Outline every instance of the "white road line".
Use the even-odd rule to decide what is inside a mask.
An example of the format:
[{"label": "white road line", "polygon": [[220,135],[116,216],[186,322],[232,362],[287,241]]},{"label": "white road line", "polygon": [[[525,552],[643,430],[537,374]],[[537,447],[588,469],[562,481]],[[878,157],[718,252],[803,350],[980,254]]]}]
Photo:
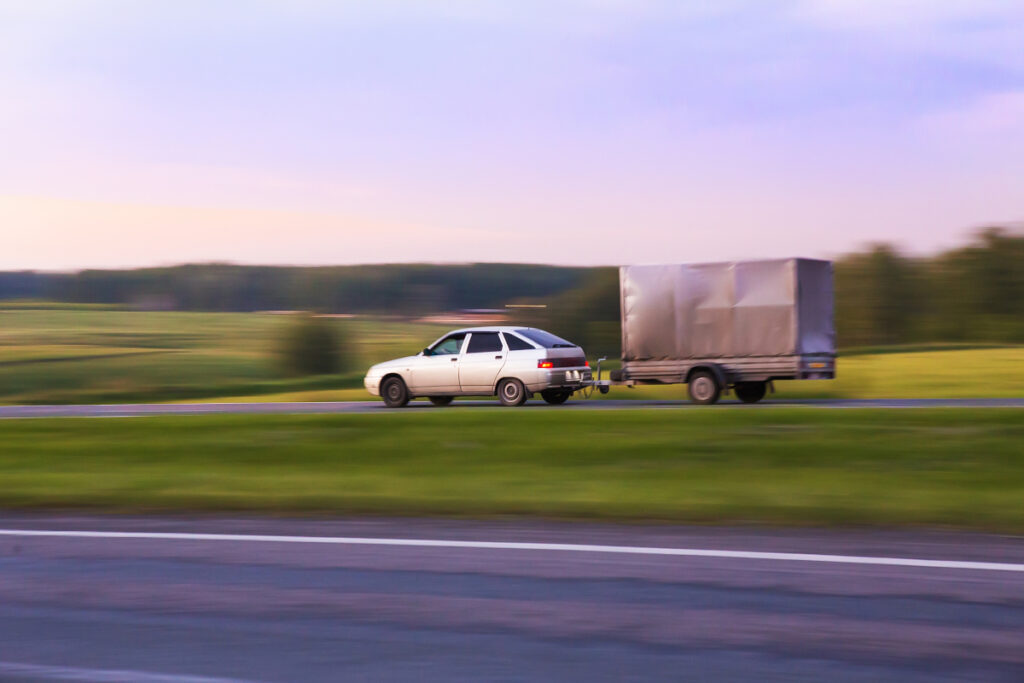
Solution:
[{"label": "white road line", "polygon": [[0,677],[15,676],[37,680],[84,681],[96,683],[247,683],[239,679],[234,679],[174,674],[168,674],[129,670],[101,669],[43,665],[0,661]]},{"label": "white road line", "polygon": [[443,540],[359,537],[338,537],[197,533],[0,529],[0,536],[17,537],[87,538],[95,539],[238,542],[418,547],[542,551],[721,558],[777,561],[829,563],[1014,572],[1024,573],[1024,564],[993,562],[862,556],[753,551],[552,543]]}]

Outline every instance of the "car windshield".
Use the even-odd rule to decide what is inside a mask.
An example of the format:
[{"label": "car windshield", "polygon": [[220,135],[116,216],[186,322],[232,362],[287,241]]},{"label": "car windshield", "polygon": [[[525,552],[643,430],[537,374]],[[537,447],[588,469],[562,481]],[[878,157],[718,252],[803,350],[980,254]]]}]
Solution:
[{"label": "car windshield", "polygon": [[576,348],[576,345],[552,334],[540,329],[532,328],[525,328],[523,329],[516,329],[515,332],[520,335],[527,338],[545,348]]}]

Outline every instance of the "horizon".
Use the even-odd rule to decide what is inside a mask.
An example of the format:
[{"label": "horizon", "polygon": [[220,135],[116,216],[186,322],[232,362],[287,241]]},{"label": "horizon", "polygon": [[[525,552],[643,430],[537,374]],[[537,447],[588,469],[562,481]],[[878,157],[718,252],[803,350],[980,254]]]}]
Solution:
[{"label": "horizon", "polygon": [[[43,268],[0,268],[0,272],[32,272],[42,274],[68,274],[91,270],[102,271],[118,271],[179,268],[193,266],[219,266],[265,268],[319,268],[405,266],[480,266],[495,265],[532,266],[566,268],[615,268],[632,265],[660,265],[680,262],[660,261],[648,261],[628,263],[601,263],[579,264],[548,261],[494,261],[480,260],[462,261],[458,260],[444,261],[411,260],[405,261],[299,263],[260,261],[247,262],[219,259],[146,263],[133,265],[103,267],[91,266],[47,269]],[[835,255],[811,256],[800,254],[785,256],[756,257],[741,259],[710,259],[706,261],[687,261],[682,263],[705,263],[788,259],[804,259],[837,261],[849,256],[865,253],[877,247],[891,248],[902,257],[912,259],[928,259],[937,257],[947,252],[969,246],[974,239],[989,229],[1004,230],[1011,236],[1024,236],[1024,224],[981,225],[970,230],[961,242],[929,251],[915,253],[894,242],[869,242]]]},{"label": "horizon", "polygon": [[[87,271],[122,271],[168,269],[192,267],[293,268],[360,268],[418,266],[455,267],[482,266],[528,266],[583,269],[600,268],[615,268],[637,265],[671,265],[679,262],[657,261],[634,263],[614,263],[574,264],[551,262],[495,261],[401,261],[346,263],[306,263],[241,262],[221,260],[207,260],[148,264],[117,267],[89,267],[66,269],[36,269],[32,268],[4,269],[0,272],[30,272],[40,274],[72,274]],[[697,262],[689,261],[684,263],[697,264],[747,261],[764,261],[793,259],[838,261],[846,257],[866,253],[877,247],[892,247],[902,258],[926,260],[940,256],[944,253],[969,246],[969,241],[965,241],[950,248],[923,254],[915,254],[902,249],[896,244],[879,242],[866,244],[859,249],[854,249],[832,257],[818,257],[799,255],[742,259],[722,259]],[[1016,226],[1000,226],[985,226],[972,231],[971,236],[977,236],[987,229],[1006,229],[1011,236],[1024,237],[1024,231]]]},{"label": "horizon", "polygon": [[961,247],[981,228],[1000,224],[1016,230],[1024,219],[1019,182],[1024,175],[1024,6],[998,1],[933,3],[911,0],[875,6],[854,2],[729,2],[682,8],[671,2],[450,3],[409,6],[400,2],[209,5],[199,2],[124,3],[113,0],[57,1],[41,5],[0,8],[0,127],[9,134],[0,163],[0,270],[65,272],[209,263],[311,266],[429,263],[525,263],[576,266],[631,263],[728,261],[799,256],[831,259],[883,242],[916,257]]}]

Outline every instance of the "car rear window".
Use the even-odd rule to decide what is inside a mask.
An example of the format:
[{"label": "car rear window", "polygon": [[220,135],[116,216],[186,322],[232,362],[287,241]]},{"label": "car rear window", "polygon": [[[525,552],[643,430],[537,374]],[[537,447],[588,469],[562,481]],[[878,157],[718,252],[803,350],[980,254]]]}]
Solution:
[{"label": "car rear window", "polygon": [[516,335],[505,332],[504,337],[510,351],[525,350],[532,350],[535,348],[529,343]]},{"label": "car rear window", "polygon": [[501,341],[497,332],[472,332],[466,353],[473,353],[502,351],[503,349]]},{"label": "car rear window", "polygon": [[516,329],[515,332],[535,342],[545,348],[574,348],[578,346],[543,330],[532,328],[526,328],[524,329]]}]

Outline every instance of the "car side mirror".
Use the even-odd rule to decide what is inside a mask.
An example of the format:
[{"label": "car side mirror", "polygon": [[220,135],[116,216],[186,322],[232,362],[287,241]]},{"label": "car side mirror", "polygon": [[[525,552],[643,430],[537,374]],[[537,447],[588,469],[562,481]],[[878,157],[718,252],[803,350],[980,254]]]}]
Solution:
[{"label": "car side mirror", "polygon": [[424,348],[421,352],[421,355],[426,356],[432,356],[433,352],[428,348]]}]

